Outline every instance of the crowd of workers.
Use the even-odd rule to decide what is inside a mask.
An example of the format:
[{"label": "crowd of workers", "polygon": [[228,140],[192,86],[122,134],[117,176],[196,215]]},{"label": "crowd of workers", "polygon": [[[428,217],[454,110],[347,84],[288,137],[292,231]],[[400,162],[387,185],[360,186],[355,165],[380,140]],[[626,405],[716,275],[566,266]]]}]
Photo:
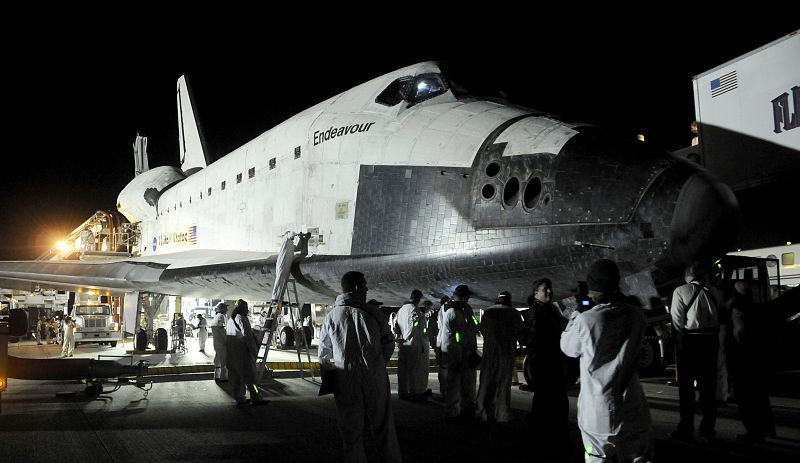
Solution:
[{"label": "crowd of workers", "polygon": [[[643,311],[619,290],[620,270],[613,261],[602,258],[591,265],[585,278],[592,304],[567,316],[552,302],[553,286],[548,278],[534,280],[526,311],[515,310],[511,294],[503,290],[479,320],[469,303],[473,293],[467,285],[460,285],[435,308],[416,288],[398,311],[387,318],[376,300],[367,301],[367,279],[361,272],[349,271],[341,278],[342,291],[321,327],[318,354],[322,370],[336,371],[333,390],[345,461],[365,461],[363,434],[367,422],[383,461],[402,461],[390,403],[390,388],[386,366],[396,347],[398,351],[398,399],[423,402],[433,395],[428,383],[431,347],[439,364],[439,389],[444,406],[443,420],[506,423],[513,419],[510,402],[518,345],[524,346],[531,361],[533,399],[527,419],[537,445],[547,448],[557,461],[570,461],[575,451],[569,437],[568,356],[578,360],[581,386],[578,401],[578,419],[585,461],[653,462],[653,434],[648,406],[637,372],[646,323]],[[668,438],[705,443],[715,439],[717,376],[719,366],[721,333],[729,333],[725,346],[741,417],[747,432],[738,438],[748,441],[761,441],[776,434],[763,373],[767,330],[745,281],[736,282],[734,295],[727,302],[709,282],[703,267],[693,264],[686,269],[685,284],[674,290],[670,312],[676,347],[676,366],[680,403],[680,423]],[[249,320],[247,302],[239,299],[229,317],[226,303],[217,303],[211,325],[215,355],[215,381],[229,381],[237,406],[268,404],[256,382],[257,341]],[[71,357],[74,346],[74,323],[68,316],[60,327],[42,317],[37,324],[38,342],[62,337],[64,357]],[[694,435],[695,386],[699,391],[702,414],[698,437]],[[183,334],[182,317],[175,317],[176,332]],[[478,352],[477,334],[483,336],[483,350]],[[201,334],[205,334],[206,320],[200,319]]]},{"label": "crowd of workers", "polygon": [[[578,420],[582,435],[586,460],[651,461],[654,453],[648,406],[636,373],[646,321],[640,308],[628,304],[619,291],[619,272],[614,262],[602,259],[592,265],[586,280],[596,305],[588,311],[574,312],[568,322],[552,302],[552,284],[546,278],[534,282],[530,307],[524,314],[513,308],[511,294],[502,292],[479,320],[468,302],[473,293],[467,285],[458,285],[449,299],[443,299],[438,312],[429,304],[420,304],[423,294],[416,289],[391,322],[385,318],[374,301],[367,302],[367,279],[361,272],[347,272],[342,279],[342,292],[322,325],[318,351],[321,368],[337,372],[334,393],[339,427],[343,442],[344,461],[365,461],[363,442],[364,422],[369,423],[382,461],[401,461],[390,401],[390,392],[386,364],[398,345],[398,395],[401,400],[425,400],[432,394],[427,386],[431,343],[439,360],[439,377],[445,421],[471,420],[504,423],[511,420],[510,395],[518,344],[526,345],[534,360],[534,395],[528,419],[542,445],[549,445],[558,460],[569,461],[571,453],[567,424],[569,409],[567,395],[566,356],[578,358],[581,366],[581,385]],[[482,356],[478,350],[477,333],[483,336]],[[476,388],[478,367],[480,367],[480,386]]]},{"label": "crowd of workers", "polygon": [[[398,311],[387,319],[375,300],[367,301],[367,279],[361,272],[347,272],[341,279],[342,292],[326,317],[321,330],[318,352],[322,370],[335,371],[334,395],[345,461],[365,461],[364,427],[367,422],[382,461],[402,461],[390,403],[390,389],[386,366],[394,350],[398,348],[398,395],[401,400],[422,401],[433,395],[428,387],[429,357],[431,346],[438,361],[440,389],[444,405],[444,420],[506,423],[513,419],[510,409],[510,394],[518,344],[525,346],[532,361],[533,397],[528,419],[538,446],[548,447],[556,461],[571,461],[575,450],[568,433],[568,357],[576,358],[579,364],[578,422],[585,461],[649,462],[654,460],[653,432],[648,404],[637,374],[646,325],[643,309],[619,291],[619,269],[612,260],[602,259],[591,264],[586,279],[592,306],[572,312],[567,319],[552,301],[552,283],[545,278],[534,281],[527,311],[514,310],[510,293],[501,292],[479,321],[468,301],[473,293],[467,285],[458,285],[450,298],[443,298],[438,310],[416,289]],[[741,414],[747,433],[738,438],[755,441],[776,435],[765,386],[756,376],[763,329],[745,283],[736,283],[736,294],[731,301],[723,301],[705,286],[707,274],[694,264],[686,271],[686,284],[675,290],[670,310],[677,347],[677,365],[680,390],[680,424],[668,437],[703,443],[714,439],[718,338],[727,318],[734,331],[729,349],[734,351],[732,369]],[[697,439],[694,435],[695,382],[700,390],[703,418]],[[483,336],[482,357],[478,351],[477,333]],[[476,372],[480,366],[480,381],[476,391]]]},{"label": "crowd of workers", "polygon": [[61,338],[63,333],[60,321],[54,317],[47,318],[42,315],[37,322],[36,327],[35,337],[37,341],[37,345],[48,344],[61,344]]},{"label": "crowd of workers", "polygon": [[74,320],[69,316],[65,317],[62,323],[57,317],[46,318],[42,316],[37,320],[36,329],[34,336],[37,341],[37,345],[50,344],[62,344],[62,356],[65,358],[73,356],[75,341],[74,333],[76,325]]}]

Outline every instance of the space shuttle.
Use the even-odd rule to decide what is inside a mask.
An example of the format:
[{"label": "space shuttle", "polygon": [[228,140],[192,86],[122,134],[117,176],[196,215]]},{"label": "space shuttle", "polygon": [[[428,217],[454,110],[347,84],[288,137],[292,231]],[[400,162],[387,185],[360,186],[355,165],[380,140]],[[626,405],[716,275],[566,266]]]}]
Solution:
[{"label": "space shuttle", "polygon": [[370,298],[401,303],[415,287],[432,299],[451,294],[456,285],[468,284],[479,300],[493,301],[500,291],[510,291],[518,302],[530,294],[532,281],[543,276],[552,279],[556,297],[569,296],[594,260],[607,257],[617,262],[623,276],[646,275],[657,286],[676,279],[686,262],[719,258],[734,244],[739,217],[733,191],[698,165],[643,142],[619,140],[590,125],[565,122],[552,115],[470,93],[434,62],[422,62],[385,74],[332,97],[296,115],[211,164],[186,80],[177,81],[180,167],[160,166],[140,173],[119,194],[116,208],[134,224],[139,236],[132,256],[96,261],[0,261],[0,287],[30,288],[33,283],[55,289],[93,288],[119,294],[132,291],[221,299],[270,300],[275,278],[275,262],[285,232],[307,233],[308,254],[294,260],[290,269],[302,301],[330,303],[338,292],[341,275],[353,269],[366,273]]}]

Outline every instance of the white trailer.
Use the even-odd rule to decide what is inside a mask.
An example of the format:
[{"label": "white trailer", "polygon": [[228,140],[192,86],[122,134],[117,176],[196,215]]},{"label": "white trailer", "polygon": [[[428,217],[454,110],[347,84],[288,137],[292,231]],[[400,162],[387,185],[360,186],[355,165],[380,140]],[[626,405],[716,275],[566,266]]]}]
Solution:
[{"label": "white trailer", "polygon": [[737,191],[783,179],[785,174],[800,168],[800,116],[800,31],[795,31],[773,42],[694,77],[693,83],[696,119],[699,123],[699,145],[694,148],[703,165]]},{"label": "white trailer", "polygon": [[800,244],[795,244],[787,243],[786,245],[736,251],[728,253],[728,255],[757,257],[771,259],[767,263],[767,269],[771,286],[780,285],[787,287],[795,287],[800,285]]}]

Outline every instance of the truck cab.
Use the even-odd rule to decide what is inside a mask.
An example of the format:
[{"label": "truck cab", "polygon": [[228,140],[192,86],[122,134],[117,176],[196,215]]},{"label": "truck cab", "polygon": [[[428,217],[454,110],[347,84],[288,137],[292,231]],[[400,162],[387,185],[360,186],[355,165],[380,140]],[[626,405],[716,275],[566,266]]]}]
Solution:
[{"label": "truck cab", "polygon": [[[276,314],[274,312],[276,308],[266,304],[253,306],[253,314],[261,312],[262,316],[252,325],[264,329],[270,326],[275,330],[275,341],[280,349],[294,347],[297,334],[302,331],[304,333],[307,345],[310,345],[314,336],[314,329],[311,323],[303,324],[307,317],[311,318],[311,304],[304,304],[299,307],[294,303],[287,302],[282,305],[280,312]],[[270,319],[266,317],[266,313],[274,313]]]},{"label": "truck cab", "polygon": [[76,325],[74,336],[75,335],[75,344],[91,342],[102,344],[109,344],[114,348],[121,339],[123,335],[121,329],[120,324],[114,321],[113,316],[112,308],[109,304],[103,303],[98,304],[76,304],[73,311],[73,315]]}]

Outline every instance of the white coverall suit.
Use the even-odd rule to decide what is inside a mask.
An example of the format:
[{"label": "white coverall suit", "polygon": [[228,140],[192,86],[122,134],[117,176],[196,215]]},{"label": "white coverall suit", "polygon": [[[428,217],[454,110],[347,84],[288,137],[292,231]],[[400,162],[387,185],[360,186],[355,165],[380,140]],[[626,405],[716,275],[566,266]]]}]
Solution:
[{"label": "white coverall suit", "polygon": [[421,395],[427,390],[430,346],[425,331],[426,318],[412,302],[407,302],[397,312],[396,324],[399,329],[399,334],[404,341],[399,344],[398,361],[398,394],[400,398],[408,398]]},{"label": "white coverall suit", "polygon": [[219,311],[215,316],[212,323],[212,334],[215,353],[214,361],[215,369],[215,380],[219,380],[223,381],[228,380],[228,372],[226,364],[226,341],[227,315]]},{"label": "white coverall suit", "polygon": [[334,309],[327,314],[321,330],[318,352],[320,363],[326,368],[331,368],[331,362],[336,370],[336,378],[334,396],[336,405],[338,425],[343,442],[344,462],[366,462],[363,439],[365,417],[367,418],[382,462],[400,462],[401,458],[390,401],[390,389],[386,365],[394,349],[394,339],[385,316],[375,307],[353,298],[351,292],[337,296]]},{"label": "white coverall suit", "polygon": [[560,347],[567,356],[580,358],[580,380],[581,388],[578,401],[578,422],[584,444],[585,462],[604,462],[616,457],[618,462],[650,462],[653,458],[653,444],[650,414],[646,399],[637,374],[641,346],[645,330],[645,318],[641,309],[621,302],[613,302],[598,305],[583,313],[573,312],[570,322],[561,336]]},{"label": "white coverall suit", "polygon": [[476,418],[484,422],[487,418],[487,411],[492,409],[494,420],[499,423],[506,422],[512,418],[510,407],[511,380],[516,360],[516,351],[517,341],[522,330],[522,321],[516,309],[508,305],[496,304],[485,310],[481,322],[481,332],[484,340],[483,349],[483,355],[477,399]]},{"label": "white coverall suit", "polygon": [[198,321],[198,337],[199,351],[204,353],[205,345],[208,337],[207,326],[207,321],[204,317]]},{"label": "white coverall suit", "polygon": [[[468,362],[469,356],[477,351],[477,341],[478,323],[469,304],[458,301],[450,301],[445,305],[446,310],[442,318],[438,341],[442,350],[442,364],[445,370],[445,417],[456,417],[464,411],[468,413],[475,410],[476,398],[475,392],[476,382],[476,373],[475,369],[470,368]],[[464,309],[459,309],[457,305],[461,305]]]},{"label": "white coverall suit", "polygon": [[68,323],[64,323],[64,335],[62,351],[62,355],[65,357],[72,357],[75,345],[74,331],[75,325],[76,327],[74,320]]}]

